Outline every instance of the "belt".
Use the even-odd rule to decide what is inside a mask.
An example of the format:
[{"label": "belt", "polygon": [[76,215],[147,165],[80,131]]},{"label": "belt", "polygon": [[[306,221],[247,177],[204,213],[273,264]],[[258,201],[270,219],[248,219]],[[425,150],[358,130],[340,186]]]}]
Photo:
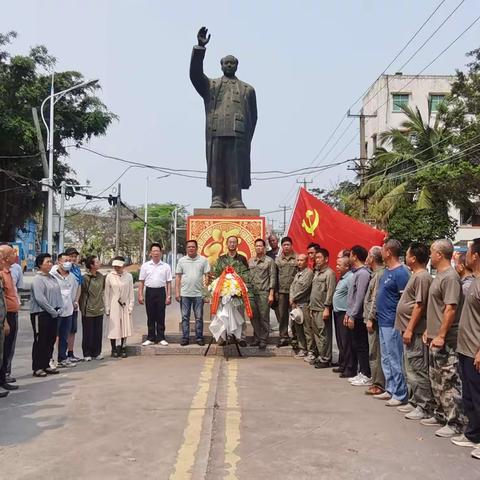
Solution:
[{"label": "belt", "polygon": [[161,287],[146,287],[147,290],[160,290],[165,289],[165,286]]}]

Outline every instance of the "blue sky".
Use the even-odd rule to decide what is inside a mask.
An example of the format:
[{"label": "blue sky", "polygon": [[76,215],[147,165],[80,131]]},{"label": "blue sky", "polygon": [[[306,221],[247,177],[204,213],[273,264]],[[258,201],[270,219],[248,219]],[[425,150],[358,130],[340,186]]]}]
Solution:
[{"label": "blue sky", "polygon": [[[156,0],[87,0],[67,1],[45,0],[18,0],[2,7],[1,31],[15,30],[20,34],[10,51],[24,54],[31,45],[44,44],[58,60],[57,70],[78,69],[88,78],[100,78],[102,100],[119,118],[104,137],[92,141],[88,146],[103,153],[166,167],[205,170],[203,102],[190,83],[188,73],[190,55],[199,27],[206,25],[212,35],[207,51],[205,70],[209,77],[220,76],[219,58],[232,52],[240,60],[238,77],[254,86],[257,94],[259,118],[252,150],[252,171],[291,170],[310,165],[345,112],[386,66],[441,0],[386,0],[300,1],[266,0],[179,2]],[[403,74],[417,74],[480,13],[480,1],[467,0],[404,70]],[[150,202],[178,202],[195,207],[209,207],[211,193],[202,180],[171,177],[150,182]],[[110,184],[125,168],[125,164],[103,159],[84,151],[72,152],[70,161],[81,183],[90,180],[95,194]],[[244,196],[246,206],[264,211],[278,210],[279,204],[293,205],[296,178],[256,182]],[[451,74],[466,63],[465,52],[480,46],[479,22],[424,73]],[[358,156],[358,124],[346,119],[337,133],[346,133],[329,155],[325,155],[338,137],[334,137],[314,163],[325,164]],[[132,205],[144,202],[145,178],[162,174],[142,169],[130,169],[122,179],[122,197]],[[446,0],[422,32],[386,73],[393,73],[461,1]],[[344,165],[318,174],[312,186],[329,188],[352,174]],[[282,213],[267,214],[279,227]]]}]

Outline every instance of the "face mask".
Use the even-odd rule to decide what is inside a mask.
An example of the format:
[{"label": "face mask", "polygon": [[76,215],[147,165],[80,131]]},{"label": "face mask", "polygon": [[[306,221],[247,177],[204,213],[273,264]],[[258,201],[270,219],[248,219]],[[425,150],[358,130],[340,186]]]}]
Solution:
[{"label": "face mask", "polygon": [[62,266],[63,270],[68,271],[70,271],[72,267],[72,263],[70,262],[64,262]]}]

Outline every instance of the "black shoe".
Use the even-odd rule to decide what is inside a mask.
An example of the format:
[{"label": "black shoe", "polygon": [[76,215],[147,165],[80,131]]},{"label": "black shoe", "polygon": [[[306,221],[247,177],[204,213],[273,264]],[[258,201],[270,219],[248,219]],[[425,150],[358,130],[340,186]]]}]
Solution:
[{"label": "black shoe", "polygon": [[339,378],[352,378],[356,376],[355,374],[346,374],[343,372],[339,374]]},{"label": "black shoe", "polygon": [[338,367],[336,367],[332,369],[332,372],[335,373],[343,373],[343,370]]},{"label": "black shoe", "polygon": [[338,367],[339,365],[339,363],[337,362],[330,362],[330,366],[333,367]]},{"label": "black shoe", "polygon": [[19,386],[17,385],[13,385],[6,382],[2,384],[0,384],[0,387],[4,389],[5,390],[13,391],[14,390],[18,390]]},{"label": "black shoe", "polygon": [[265,350],[267,346],[267,344],[263,342],[260,342],[259,347],[260,350]]},{"label": "black shoe", "polygon": [[55,375],[60,373],[59,370],[50,368],[47,368],[45,369],[44,370],[47,375]]},{"label": "black shoe", "polygon": [[5,382],[8,383],[16,383],[16,378],[10,376],[6,376]]},{"label": "black shoe", "polygon": [[111,355],[112,358],[118,358],[118,354],[116,346],[115,348],[112,348]]},{"label": "black shoe", "polygon": [[128,357],[127,352],[127,350],[125,346],[121,347],[121,358],[126,358]]},{"label": "black shoe", "polygon": [[199,346],[204,346],[205,344],[204,340],[202,339],[197,339],[196,342]]},{"label": "black shoe", "polygon": [[189,345],[189,340],[187,339],[183,339],[180,341],[180,345],[182,346],[186,346]]},{"label": "black shoe", "polygon": [[329,368],[330,364],[327,362],[319,362],[321,361],[314,363],[314,367],[317,369],[320,369]]},{"label": "black shoe", "polygon": [[278,343],[277,344],[277,348],[279,348],[289,346],[289,340],[287,339],[280,339]]},{"label": "black shoe", "polygon": [[7,391],[3,392],[0,392],[0,398],[4,398],[8,396],[9,394],[9,392]]},{"label": "black shoe", "polygon": [[238,345],[241,347],[247,347],[248,345],[246,341],[244,340],[240,340],[239,342],[238,340]]}]

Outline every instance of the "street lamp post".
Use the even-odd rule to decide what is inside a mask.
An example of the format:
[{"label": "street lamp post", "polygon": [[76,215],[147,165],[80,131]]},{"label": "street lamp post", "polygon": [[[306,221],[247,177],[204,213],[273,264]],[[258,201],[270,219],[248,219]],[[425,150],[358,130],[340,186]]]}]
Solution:
[{"label": "street lamp post", "polygon": [[[47,143],[49,152],[48,177],[48,211],[47,234],[47,250],[51,255],[53,252],[53,206],[54,196],[53,187],[53,182],[54,146],[54,106],[57,101],[69,92],[75,89],[92,85],[98,82],[99,79],[82,82],[69,88],[59,92],[54,93],[54,74],[52,71],[50,95],[41,103],[41,113],[42,119],[47,131]],[[50,101],[49,124],[48,126],[46,122],[43,111],[45,105],[48,100]]]}]

